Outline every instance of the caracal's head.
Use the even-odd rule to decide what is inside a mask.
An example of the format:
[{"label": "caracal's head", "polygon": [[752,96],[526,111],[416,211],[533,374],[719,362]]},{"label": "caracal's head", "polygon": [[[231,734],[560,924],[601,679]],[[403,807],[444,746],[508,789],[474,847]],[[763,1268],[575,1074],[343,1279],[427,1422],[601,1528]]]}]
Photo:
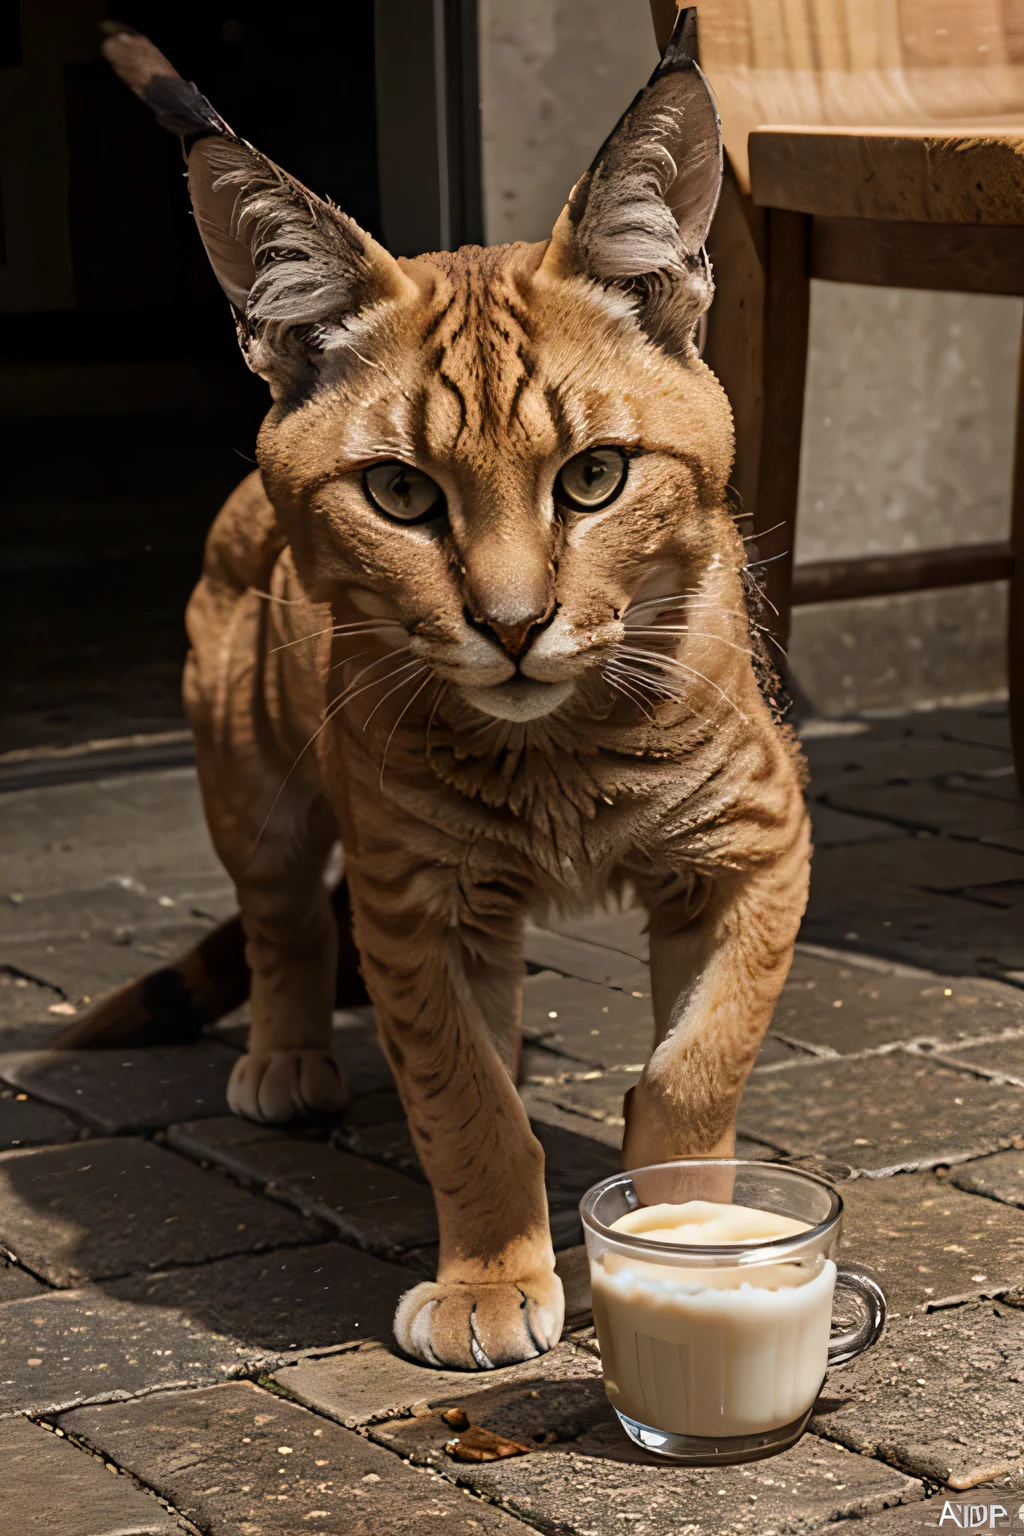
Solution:
[{"label": "caracal's head", "polygon": [[189,186],[206,252],[235,311],[245,359],[269,384],[274,402],[259,435],[259,465],[311,599],[332,603],[339,622],[368,616],[399,623],[418,658],[486,714],[523,721],[565,706],[585,676],[604,668],[624,638],[623,616],[654,595],[699,590],[707,568],[721,558],[724,491],[732,456],[731,418],[724,394],[698,355],[694,336],[713,293],[703,245],[721,188],[721,150],[717,114],[693,55],[693,12],[683,12],[665,57],[574,189],[549,241],[395,259],[348,217],[310,193],[232,133],[195,88],[185,85],[144,39],[121,34],[108,40],[105,52],[122,76],[189,142]]}]

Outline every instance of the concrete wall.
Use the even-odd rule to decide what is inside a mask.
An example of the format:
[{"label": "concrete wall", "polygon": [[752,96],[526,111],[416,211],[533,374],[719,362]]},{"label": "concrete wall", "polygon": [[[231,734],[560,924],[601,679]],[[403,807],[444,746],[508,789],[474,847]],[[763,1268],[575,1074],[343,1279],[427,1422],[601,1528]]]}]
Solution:
[{"label": "concrete wall", "polygon": [[483,166],[485,231],[488,243],[546,238],[572,187],[657,61],[648,0],[503,0],[480,0],[481,93],[483,113]]},{"label": "concrete wall", "polygon": [[[1003,538],[1008,530],[1013,408],[1022,309],[1020,300],[814,284],[797,558],[807,560]],[[647,0],[520,0],[515,6],[480,0],[485,225],[488,242],[545,237],[571,187],[656,61]],[[998,692],[1004,687],[1005,593],[992,585],[798,611],[791,654],[798,679],[820,710],[831,713]]]},{"label": "concrete wall", "polygon": [[[796,557],[807,561],[1004,539],[1008,533],[1014,409],[1023,302],[1014,298],[921,292],[814,283]],[[1005,687],[1006,592],[1001,586],[987,585],[797,610],[790,653],[795,672],[814,703],[828,713],[995,693]]]}]

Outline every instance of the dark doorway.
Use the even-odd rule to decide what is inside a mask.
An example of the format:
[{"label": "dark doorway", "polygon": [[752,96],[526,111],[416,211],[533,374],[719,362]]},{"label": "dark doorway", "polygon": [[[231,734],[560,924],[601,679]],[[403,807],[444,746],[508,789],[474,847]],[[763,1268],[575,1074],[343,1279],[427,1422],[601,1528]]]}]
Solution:
[{"label": "dark doorway", "polygon": [[[0,405],[8,436],[0,567],[3,574],[1,752],[180,728],[179,677],[186,644],[181,619],[210,520],[233,485],[251,469],[255,434],[269,399],[264,384],[248,374],[236,349],[231,318],[192,227],[178,144],[160,131],[98,56],[98,22],[109,12],[101,0],[27,0],[0,15],[0,88],[20,145],[1,186],[4,240],[0,268]],[[195,79],[236,130],[373,231],[379,228],[374,86],[374,8],[371,0],[329,6],[250,0],[118,0],[109,13],[149,34],[186,77]]]}]

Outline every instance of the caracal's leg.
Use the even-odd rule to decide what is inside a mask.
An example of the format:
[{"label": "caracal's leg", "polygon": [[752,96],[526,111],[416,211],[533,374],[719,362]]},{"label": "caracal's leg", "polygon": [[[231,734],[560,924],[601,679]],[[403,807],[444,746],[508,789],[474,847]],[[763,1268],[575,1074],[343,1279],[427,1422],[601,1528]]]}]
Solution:
[{"label": "caracal's leg", "polygon": [[650,918],[651,971],[657,1044],[637,1085],[627,1096],[623,1158],[627,1169],[687,1155],[734,1155],[736,1116],[743,1088],[791,964],[793,946],[806,901],[809,866],[809,835],[804,821],[784,853],[771,863],[745,873],[729,873],[715,881],[698,915],[688,922],[684,904],[652,907]]},{"label": "caracal's leg", "polygon": [[[513,1083],[522,972],[520,921],[511,910],[504,919],[494,909],[494,893],[477,891],[462,877],[456,897],[439,892],[435,871],[409,870],[400,851],[377,849],[372,863],[348,861],[356,935],[368,989],[376,1005],[382,1039],[408,1115],[411,1133],[436,1201],[440,1233],[437,1281],[417,1285],[401,1300],[395,1320],[395,1337],[406,1352],[431,1364],[467,1369],[489,1368],[532,1357],[550,1348],[560,1336],[564,1309],[561,1284],[555,1274],[544,1184],[544,1158]],[[469,909],[487,907],[484,935]]]},{"label": "caracal's leg", "polygon": [[[198,636],[203,655],[192,654],[186,673],[185,697],[197,747],[197,767],[205,813],[213,843],[236,887],[251,974],[249,1051],[234,1066],[227,1094],[232,1111],[255,1120],[279,1123],[335,1111],[345,1103],[344,1087],[330,1047],[338,946],[330,893],[323,881],[325,864],[337,836],[334,817],[319,787],[315,758],[291,759],[264,715],[257,673],[261,662],[259,596],[247,593],[234,607],[230,625],[220,626],[215,594],[199,586],[190,609],[190,631]],[[210,657],[219,642],[222,656],[216,667]]]}]

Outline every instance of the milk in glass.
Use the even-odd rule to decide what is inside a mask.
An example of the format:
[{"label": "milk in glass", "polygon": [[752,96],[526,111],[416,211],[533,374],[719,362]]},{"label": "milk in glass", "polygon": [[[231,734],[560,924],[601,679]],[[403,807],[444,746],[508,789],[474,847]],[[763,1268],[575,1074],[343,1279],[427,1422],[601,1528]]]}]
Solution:
[{"label": "milk in glass", "polygon": [[[600,1343],[607,1395],[618,1411],[648,1427],[679,1434],[708,1437],[753,1435],[792,1423],[811,1407],[826,1370],[836,1265],[822,1255],[760,1265],[688,1268],[682,1253],[679,1266],[655,1263],[607,1250],[591,1263],[594,1318]],[[612,1223],[611,1230],[658,1242],[691,1246],[749,1243],[755,1248],[809,1230],[805,1222],[750,1207],[691,1199],[683,1204],[659,1204],[630,1211]]]}]

